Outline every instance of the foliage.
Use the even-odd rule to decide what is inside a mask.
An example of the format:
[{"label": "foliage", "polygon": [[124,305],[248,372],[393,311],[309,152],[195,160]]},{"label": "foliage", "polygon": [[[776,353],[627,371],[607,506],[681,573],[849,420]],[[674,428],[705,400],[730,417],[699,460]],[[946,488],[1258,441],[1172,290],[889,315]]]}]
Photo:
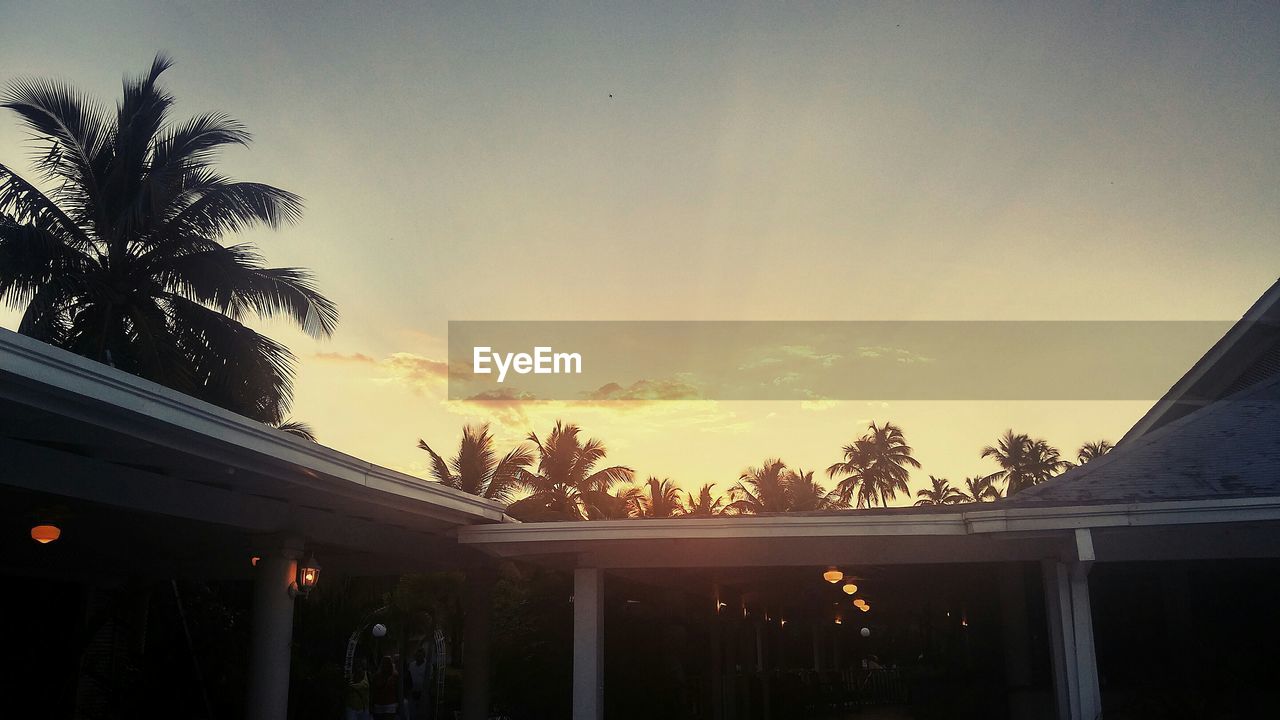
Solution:
[{"label": "foliage", "polygon": [[869,425],[869,432],[843,448],[843,460],[830,466],[827,471],[830,478],[843,477],[836,486],[837,497],[846,505],[856,498],[856,507],[870,507],[878,502],[884,507],[901,492],[908,493],[909,467],[919,468],[920,464],[912,455],[913,450],[906,442],[902,429],[890,423],[879,426],[873,422]]},{"label": "foliage", "polygon": [[34,79],[15,80],[0,96],[0,105],[16,113],[33,138],[35,171],[49,192],[0,164],[0,298],[11,308],[22,309],[21,333],[168,386],[259,421],[275,424],[284,420],[291,401],[295,357],[284,346],[241,323],[248,317],[286,317],[314,337],[329,337],[339,320],[335,305],[318,291],[310,273],[302,268],[269,268],[252,244],[222,245],[222,237],[260,224],[275,228],[301,218],[302,198],[265,184],[235,181],[216,172],[213,162],[221,149],[251,142],[243,125],[221,113],[207,113],[179,122],[169,116],[175,99],[158,84],[170,60],[158,54],[146,74],[124,81],[123,95],[114,112],[62,82]]},{"label": "foliage", "polygon": [[519,471],[527,469],[533,462],[532,450],[528,445],[520,444],[499,460],[494,449],[494,442],[488,423],[478,426],[468,425],[463,427],[463,434],[457,453],[448,463],[428,445],[425,440],[419,439],[418,448],[428,453],[432,460],[432,474],[435,479],[445,485],[474,495],[509,503],[520,481]]}]

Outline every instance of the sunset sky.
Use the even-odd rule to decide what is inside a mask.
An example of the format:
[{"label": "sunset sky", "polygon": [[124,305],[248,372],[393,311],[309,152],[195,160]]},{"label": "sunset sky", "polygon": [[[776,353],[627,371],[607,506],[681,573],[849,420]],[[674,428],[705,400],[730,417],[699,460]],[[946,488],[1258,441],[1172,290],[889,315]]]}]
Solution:
[{"label": "sunset sky", "polygon": [[[279,324],[264,326],[300,356],[294,415],[313,424],[322,443],[396,469],[425,475],[427,457],[413,446],[420,437],[452,453],[463,423],[492,416],[504,445],[565,418],[605,441],[612,460],[692,488],[709,481],[727,490],[744,467],[776,455],[801,468],[824,470],[871,420],[899,423],[924,467],[913,475],[913,490],[933,474],[953,479],[996,469],[978,453],[1007,427],[1043,437],[1069,452],[1088,439],[1117,439],[1151,402],[669,402],[623,405],[541,404],[492,410],[447,399],[442,373],[449,320],[887,320],[1236,319],[1280,274],[1280,8],[1275,3],[1096,8],[1080,4],[857,7],[835,3],[531,6],[403,3],[378,8],[315,2],[271,9],[236,3],[70,5],[0,1],[0,81],[26,75],[64,78],[114,104],[122,75],[142,72],[157,49],[171,53],[177,65],[164,76],[181,117],[218,109],[242,120],[256,136],[254,146],[225,155],[224,172],[292,190],[307,199],[308,214],[296,227],[247,233],[273,264],[310,267],[344,316],[334,339],[320,343]],[[24,135],[11,115],[0,116],[0,164],[27,169]],[[0,324],[16,329],[18,313],[4,310]]]}]

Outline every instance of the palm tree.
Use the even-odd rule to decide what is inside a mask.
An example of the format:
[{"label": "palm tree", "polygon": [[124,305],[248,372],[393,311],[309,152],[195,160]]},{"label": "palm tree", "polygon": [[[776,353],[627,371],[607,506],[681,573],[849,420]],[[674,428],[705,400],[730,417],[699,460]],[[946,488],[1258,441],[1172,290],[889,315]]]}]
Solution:
[{"label": "palm tree", "polygon": [[517,470],[517,483],[531,495],[510,505],[507,512],[522,520],[563,520],[615,516],[618,510],[613,501],[618,499],[607,492],[614,486],[631,482],[635,471],[625,466],[614,466],[599,470],[594,469],[607,455],[606,447],[597,439],[580,440],[581,428],[558,421],[544,443],[534,432],[528,436],[538,454],[537,471]]},{"label": "palm tree", "polygon": [[741,474],[738,482],[730,491],[731,502],[726,506],[726,510],[740,514],[755,514],[788,511],[790,505],[787,488],[788,475],[785,463],[777,458],[765,459],[761,466],[748,468]]},{"label": "palm tree", "polygon": [[1071,465],[1060,457],[1060,451],[1041,439],[1033,439],[1025,434],[1016,434],[1010,429],[998,440],[997,445],[984,447],[980,456],[994,458],[1002,469],[993,476],[1005,480],[1006,495],[1012,495],[1024,489],[1042,483]]},{"label": "palm tree", "polygon": [[965,486],[966,490],[961,492],[962,502],[973,503],[997,500],[1001,498],[1001,491],[994,484],[995,475],[981,475],[965,478]]},{"label": "palm tree", "polygon": [[471,494],[508,503],[521,480],[519,472],[527,468],[533,461],[532,448],[522,443],[499,460],[494,449],[494,442],[488,423],[476,426],[464,426],[458,452],[448,463],[427,444],[425,440],[419,439],[417,447],[431,455],[433,477],[442,484]]},{"label": "palm tree", "polygon": [[1081,465],[1108,453],[1115,448],[1113,444],[1106,440],[1100,440],[1095,442],[1086,442],[1078,449],[1077,459]]},{"label": "palm tree", "polygon": [[274,426],[284,432],[312,442],[316,442],[316,437],[315,432],[311,425],[305,421],[290,419],[285,419]]},{"label": "palm tree", "polygon": [[700,488],[697,498],[691,493],[686,493],[685,508],[685,515],[692,517],[710,517],[723,514],[725,501],[723,496],[713,495],[714,484],[705,484]]},{"label": "palm tree", "polygon": [[827,510],[847,507],[847,503],[843,502],[835,491],[829,492],[819,483],[814,480],[813,471],[796,470],[788,472],[785,477],[788,500],[788,511],[797,512]]},{"label": "palm tree", "polygon": [[919,490],[915,495],[919,498],[913,505],[918,506],[932,506],[956,504],[964,501],[966,497],[962,492],[953,487],[947,479],[930,475],[931,488]]},{"label": "palm tree", "polygon": [[651,476],[637,495],[635,504],[636,510],[634,514],[637,517],[672,517],[685,512],[685,507],[677,489],[669,479],[660,479]]},{"label": "palm tree", "polygon": [[829,477],[845,476],[837,484],[835,491],[842,502],[847,505],[856,495],[856,505],[860,508],[873,506],[876,502],[887,507],[889,500],[896,498],[898,492],[909,493],[909,467],[919,468],[920,464],[912,455],[912,448],[906,444],[903,430],[889,422],[879,427],[872,421],[868,433],[843,448],[844,460],[831,465],[827,471]]},{"label": "palm tree", "polygon": [[113,111],[61,82],[34,79],[14,81],[0,96],[0,105],[15,112],[34,138],[36,174],[52,191],[43,191],[10,168],[0,164],[0,298],[11,308],[22,309],[21,333],[168,386],[262,422],[279,424],[290,406],[295,358],[287,348],[241,323],[249,317],[287,317],[313,337],[331,336],[339,317],[335,305],[317,291],[310,272],[297,268],[269,268],[251,244],[222,245],[224,236],[259,224],[274,227],[300,219],[303,204],[299,196],[268,185],[235,181],[217,173],[212,162],[227,145],[248,145],[251,136],[240,123],[220,113],[202,114],[181,123],[169,117],[174,100],[157,82],[171,62],[159,54],[145,75],[124,81],[123,98]]}]

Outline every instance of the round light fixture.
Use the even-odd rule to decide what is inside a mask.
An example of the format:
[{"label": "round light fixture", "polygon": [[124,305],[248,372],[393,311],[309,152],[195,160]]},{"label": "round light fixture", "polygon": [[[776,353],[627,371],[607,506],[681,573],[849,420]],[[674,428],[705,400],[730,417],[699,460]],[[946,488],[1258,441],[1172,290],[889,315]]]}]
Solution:
[{"label": "round light fixture", "polygon": [[870,629],[866,627],[862,627],[860,631],[861,637],[866,638],[870,637],[871,633]]},{"label": "round light fixture", "polygon": [[834,567],[829,567],[822,575],[823,579],[829,583],[834,584],[839,583],[844,577],[843,572]]},{"label": "round light fixture", "polygon": [[387,632],[387,627],[379,622],[372,627],[372,633],[373,637],[377,638],[381,638],[385,636]]},{"label": "round light fixture", "polygon": [[30,535],[32,539],[41,544],[48,544],[59,539],[61,534],[60,528],[55,525],[47,524],[37,525],[31,528]]},{"label": "round light fixture", "polygon": [[856,593],[858,589],[858,586],[852,582],[848,582],[841,588],[845,594],[852,595]]}]

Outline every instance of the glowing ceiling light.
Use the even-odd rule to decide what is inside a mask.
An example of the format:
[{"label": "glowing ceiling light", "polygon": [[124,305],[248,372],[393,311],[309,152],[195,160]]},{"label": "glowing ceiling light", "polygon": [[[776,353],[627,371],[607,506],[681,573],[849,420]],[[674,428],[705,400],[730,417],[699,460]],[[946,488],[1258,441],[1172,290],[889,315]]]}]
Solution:
[{"label": "glowing ceiling light", "polygon": [[858,586],[852,582],[848,582],[841,588],[845,594],[851,595],[855,594],[858,590]]},{"label": "glowing ceiling light", "polygon": [[839,583],[844,577],[843,572],[834,567],[829,567],[822,575],[823,579],[829,583],[834,584]]},{"label": "glowing ceiling light", "polygon": [[55,541],[60,538],[61,532],[59,526],[48,524],[38,525],[31,528],[30,535],[32,539],[41,544],[48,544]]}]

